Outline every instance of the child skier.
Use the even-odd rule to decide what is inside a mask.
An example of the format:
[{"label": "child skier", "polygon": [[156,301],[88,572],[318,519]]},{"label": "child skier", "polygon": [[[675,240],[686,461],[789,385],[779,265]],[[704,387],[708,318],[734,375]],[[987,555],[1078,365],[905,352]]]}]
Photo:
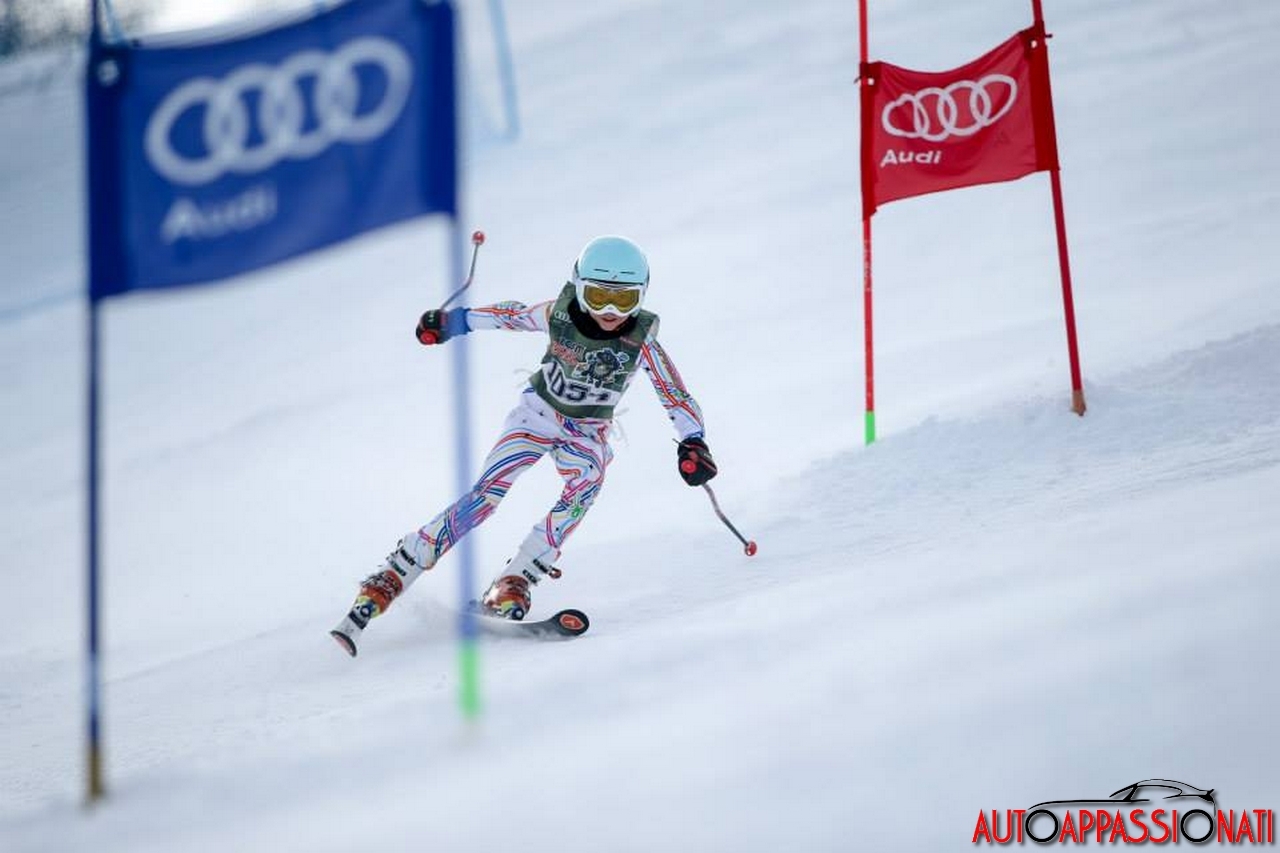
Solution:
[{"label": "child skier", "polygon": [[647,373],[679,436],[677,469],[689,486],[701,486],[718,473],[705,441],[702,413],[657,339],[658,316],[640,308],[649,282],[649,265],[643,252],[632,242],[619,236],[601,236],[587,243],[576,260],[572,276],[555,299],[528,307],[515,301],[474,309],[428,310],[415,329],[420,342],[428,346],[481,329],[546,332],[550,340],[540,366],[509,416],[472,489],[422,527],[405,535],[377,571],[364,580],[351,609],[331,635],[354,657],[360,632],[461,538],[489,517],[519,474],[550,452],[566,486],[547,516],[531,529],[515,554],[481,598],[480,604],[490,615],[521,621],[531,609],[531,588],[545,575],[559,575],[554,566],[566,538],[574,531],[598,495],[613,454],[607,440],[614,411],[639,367]]}]

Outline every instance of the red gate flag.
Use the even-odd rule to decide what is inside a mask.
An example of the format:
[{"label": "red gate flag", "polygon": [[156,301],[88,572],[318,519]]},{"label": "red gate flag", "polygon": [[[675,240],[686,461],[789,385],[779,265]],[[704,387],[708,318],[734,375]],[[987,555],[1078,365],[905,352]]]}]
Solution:
[{"label": "red gate flag", "polygon": [[862,182],[864,217],[872,216],[879,204],[908,197],[979,184],[1013,180],[1037,171],[1058,170],[1058,164],[1044,27],[1039,21],[970,63],[946,72],[919,72],[882,62],[866,63],[861,70],[864,80],[862,107]]}]

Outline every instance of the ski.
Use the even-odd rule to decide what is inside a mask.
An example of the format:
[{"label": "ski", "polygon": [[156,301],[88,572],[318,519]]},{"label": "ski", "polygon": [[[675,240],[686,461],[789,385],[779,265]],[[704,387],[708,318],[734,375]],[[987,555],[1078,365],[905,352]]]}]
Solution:
[{"label": "ski", "polygon": [[[559,640],[570,639],[583,635],[591,624],[586,614],[578,609],[564,609],[545,619],[518,621],[510,620],[491,614],[479,607],[478,603],[473,601],[471,611],[476,617],[476,623],[480,629],[497,636],[522,637],[544,640]],[[348,615],[336,628],[328,633],[346,653],[354,658],[358,652],[357,641],[363,628]]]},{"label": "ski", "polygon": [[586,614],[578,609],[564,609],[545,619],[515,621],[491,614],[473,601],[471,605],[471,611],[476,617],[476,622],[482,630],[501,636],[527,637],[546,640],[556,640],[571,639],[582,635],[588,630],[590,623]]}]

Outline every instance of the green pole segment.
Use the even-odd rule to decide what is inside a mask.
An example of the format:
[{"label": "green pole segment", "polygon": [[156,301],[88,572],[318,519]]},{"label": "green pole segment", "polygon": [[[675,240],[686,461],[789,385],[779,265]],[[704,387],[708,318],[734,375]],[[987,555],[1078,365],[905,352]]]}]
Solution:
[{"label": "green pole segment", "polygon": [[475,638],[466,638],[459,645],[459,667],[460,679],[459,700],[462,713],[465,718],[474,720],[478,718],[481,710],[479,683],[479,654],[478,643]]},{"label": "green pole segment", "polygon": [[875,420],[875,411],[867,411],[865,415],[865,444],[870,445],[874,442],[876,433]]}]

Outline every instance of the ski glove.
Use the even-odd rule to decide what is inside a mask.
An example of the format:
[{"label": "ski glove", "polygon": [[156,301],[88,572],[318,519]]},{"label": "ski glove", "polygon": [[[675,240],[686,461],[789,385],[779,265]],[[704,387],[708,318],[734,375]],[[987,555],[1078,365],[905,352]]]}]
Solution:
[{"label": "ski glove", "polygon": [[716,476],[717,468],[707,445],[701,437],[693,436],[680,441],[678,448],[678,463],[680,474],[689,486],[701,486]]},{"label": "ski glove", "polygon": [[434,308],[425,312],[416,326],[416,336],[422,345],[430,345],[443,343],[451,338],[469,333],[466,316],[468,309],[461,307],[445,311]]}]

